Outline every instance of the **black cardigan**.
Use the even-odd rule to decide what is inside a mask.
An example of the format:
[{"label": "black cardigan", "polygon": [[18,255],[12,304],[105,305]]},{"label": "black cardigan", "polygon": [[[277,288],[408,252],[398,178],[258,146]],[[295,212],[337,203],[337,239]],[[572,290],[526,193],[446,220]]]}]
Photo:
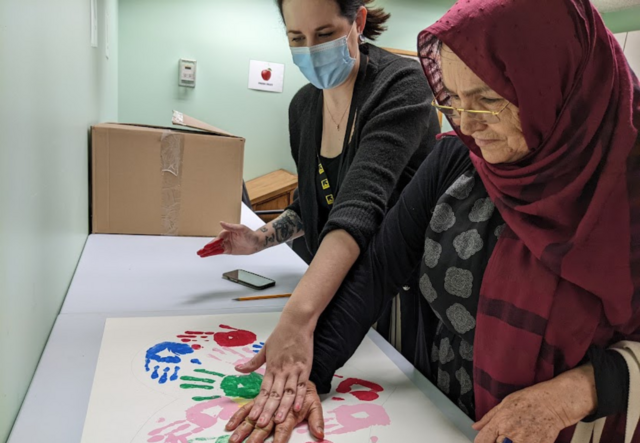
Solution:
[{"label": "black cardigan", "polygon": [[356,81],[352,103],[352,116],[357,111],[352,142],[345,147],[338,183],[331,183],[332,189],[340,188],[326,225],[319,227],[318,212],[318,199],[315,182],[317,178],[317,122],[322,119],[322,91],[309,84],[300,89],[290,104],[289,121],[291,151],[299,172],[299,197],[289,208],[298,214],[303,222],[307,246],[314,255],[324,236],[332,230],[343,229],[355,239],[361,251],[364,251],[387,211],[396,201],[401,191],[411,179],[434,145],[439,128],[437,114],[431,105],[432,94],[418,62],[389,53],[375,46],[366,44],[361,46],[361,53],[368,57],[368,62]]},{"label": "black cardigan", "polygon": [[[363,252],[331,302],[322,315],[315,330],[313,367],[310,378],[318,386],[318,392],[323,394],[330,391],[334,373],[353,355],[371,326],[375,323],[387,304],[400,290],[421,260],[424,252],[425,233],[434,207],[440,197],[462,173],[472,168],[468,150],[458,138],[448,137],[440,141],[430,156],[420,168],[412,181],[403,192],[398,203],[389,213],[371,242],[367,251]],[[598,410],[584,421],[591,421],[595,419],[624,411],[629,393],[629,375],[625,361],[619,353],[592,346],[585,357],[585,361],[590,361],[594,368],[598,401]],[[424,348],[422,352],[428,356],[431,349],[428,337],[433,335],[426,331],[410,331],[425,338],[417,340]],[[431,321],[424,329],[435,329],[437,321]],[[421,295],[415,295],[421,299],[419,306],[427,304]]]}]

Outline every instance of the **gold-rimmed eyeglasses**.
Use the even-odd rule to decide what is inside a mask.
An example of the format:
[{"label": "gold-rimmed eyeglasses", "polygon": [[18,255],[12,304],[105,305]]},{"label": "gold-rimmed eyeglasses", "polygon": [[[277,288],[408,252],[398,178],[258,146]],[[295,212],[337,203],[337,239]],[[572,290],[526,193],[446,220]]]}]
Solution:
[{"label": "gold-rimmed eyeglasses", "polygon": [[499,115],[508,107],[509,103],[507,100],[505,104],[499,111],[481,110],[471,110],[439,105],[434,99],[432,102],[432,106],[439,110],[444,115],[453,119],[460,119],[463,112],[467,113],[470,117],[484,122],[488,124],[494,124],[500,121]]}]

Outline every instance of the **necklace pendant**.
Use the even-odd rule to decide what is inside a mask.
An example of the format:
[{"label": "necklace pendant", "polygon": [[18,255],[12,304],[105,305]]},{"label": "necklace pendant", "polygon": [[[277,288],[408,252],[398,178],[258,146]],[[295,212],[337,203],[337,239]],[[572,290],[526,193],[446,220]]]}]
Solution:
[{"label": "necklace pendant", "polygon": [[340,130],[340,126],[338,123],[337,128],[338,132]]}]

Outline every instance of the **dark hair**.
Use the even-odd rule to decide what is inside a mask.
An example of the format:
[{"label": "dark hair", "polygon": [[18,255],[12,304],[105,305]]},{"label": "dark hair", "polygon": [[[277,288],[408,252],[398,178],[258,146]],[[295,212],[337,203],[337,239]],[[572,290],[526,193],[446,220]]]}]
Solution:
[{"label": "dark hair", "polygon": [[[367,7],[375,0],[329,0],[337,2],[342,16],[346,18],[352,23],[355,21],[359,8],[365,6],[368,12],[366,25],[363,34],[366,39],[374,40],[388,28],[384,25],[390,17],[390,14],[385,12],[383,8],[377,8]],[[283,14],[283,4],[284,0],[276,0],[282,16]]]}]

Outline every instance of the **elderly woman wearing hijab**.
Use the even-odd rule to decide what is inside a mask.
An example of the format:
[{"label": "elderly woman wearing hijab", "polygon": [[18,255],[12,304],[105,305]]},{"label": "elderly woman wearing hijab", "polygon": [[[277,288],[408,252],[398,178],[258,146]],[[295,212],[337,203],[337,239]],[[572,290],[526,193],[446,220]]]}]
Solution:
[{"label": "elderly woman wearing hijab", "polygon": [[[323,437],[321,411],[317,394],[330,391],[333,373],[352,355],[385,306],[418,265],[421,269],[420,287],[423,297],[421,340],[424,345],[416,366],[474,420],[478,443],[537,443],[570,442],[577,423],[607,417],[601,440],[610,443],[640,441],[634,417],[625,428],[626,406],[639,401],[634,380],[638,362],[628,358],[640,338],[640,86],[615,39],[588,0],[466,0],[458,2],[442,19],[419,35],[419,54],[438,106],[449,118],[457,134],[443,138],[387,216],[378,234],[318,321],[315,333],[313,370],[304,409],[290,414],[276,434],[278,443],[288,439],[287,428],[306,418],[314,435]],[[271,428],[254,430],[250,423],[242,421],[252,407],[249,403],[228,423],[237,441],[254,431],[254,442],[267,435]]]}]

